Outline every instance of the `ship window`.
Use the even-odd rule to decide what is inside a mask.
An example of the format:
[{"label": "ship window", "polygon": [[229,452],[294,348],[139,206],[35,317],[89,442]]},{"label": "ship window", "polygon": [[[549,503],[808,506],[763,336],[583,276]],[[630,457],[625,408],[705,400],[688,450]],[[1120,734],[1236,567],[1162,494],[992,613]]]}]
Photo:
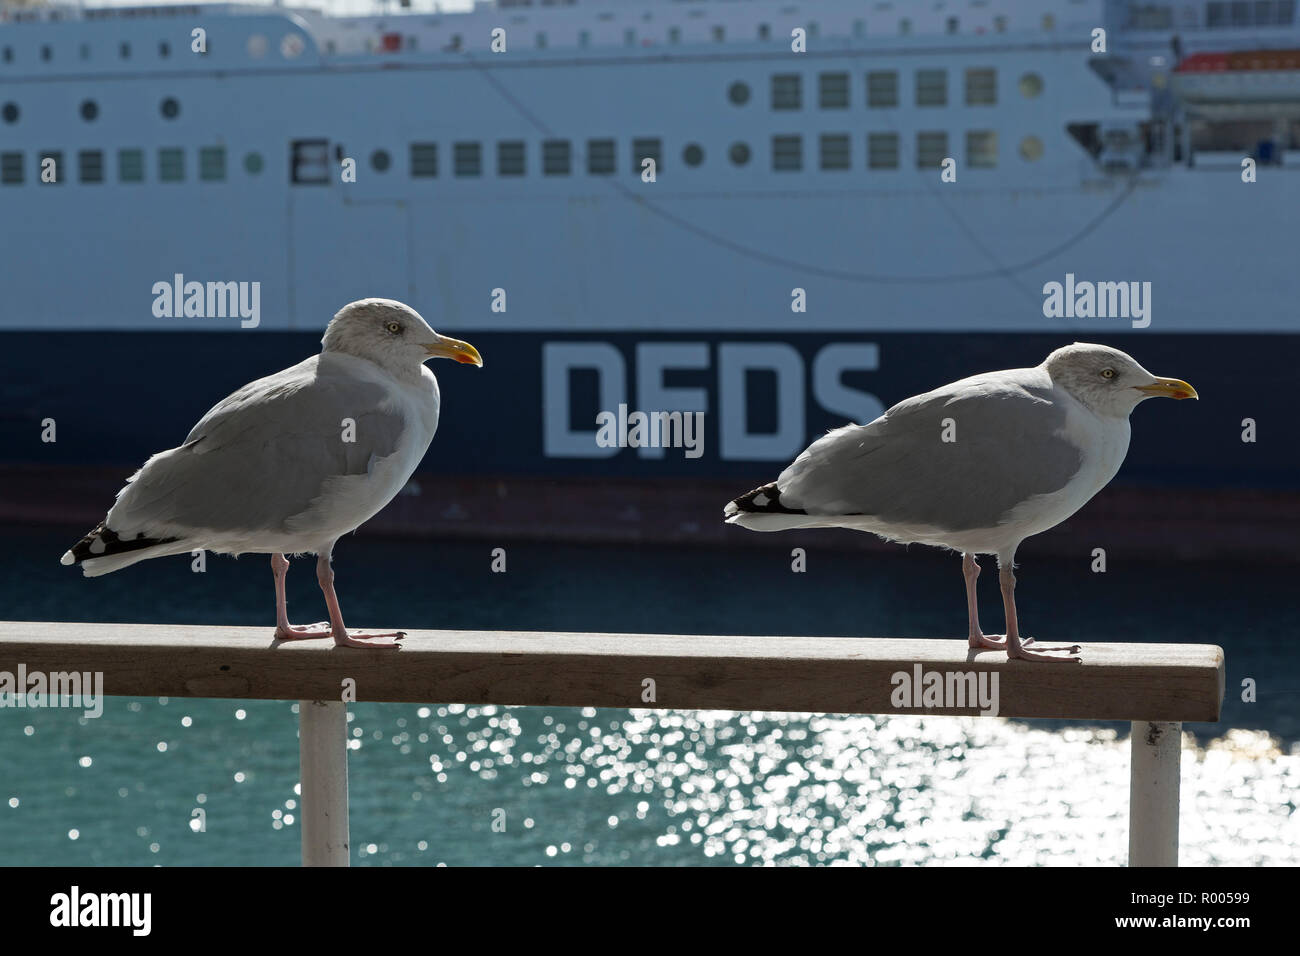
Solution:
[{"label": "ship window", "polygon": [[1030,99],[1035,98],[1040,95],[1043,89],[1043,81],[1040,75],[1031,72],[1023,75],[1019,80],[1018,87],[1022,95],[1026,98]]},{"label": "ship window", "polygon": [[943,159],[947,157],[947,132],[939,132],[921,132],[917,134],[917,162],[918,168],[937,168],[941,166]]},{"label": "ship window", "polygon": [[79,180],[83,183],[100,183],[104,182],[103,169],[103,152],[98,150],[83,150],[78,153],[79,173]]},{"label": "ship window", "polygon": [[850,138],[848,134],[821,134],[820,139],[820,165],[822,170],[846,170],[850,168]]},{"label": "ship window", "polygon": [[1035,161],[1041,158],[1044,151],[1044,147],[1042,141],[1038,137],[1030,135],[1023,138],[1019,145],[1019,150],[1021,157],[1028,161]]},{"label": "ship window", "polygon": [[776,110],[796,110],[801,108],[801,76],[797,74],[774,74],[771,79],[771,109]]},{"label": "ship window", "polygon": [[893,71],[872,71],[867,74],[867,90],[868,106],[872,108],[893,108],[898,106],[898,74]]},{"label": "ship window", "polygon": [[180,148],[160,148],[158,152],[159,164],[159,181],[164,182],[178,182],[184,180],[184,151]]},{"label": "ship window", "polygon": [[20,114],[20,109],[14,102],[7,102],[0,113],[3,117],[4,121],[9,124],[15,123],[18,119]]},{"label": "ship window", "polygon": [[973,68],[965,70],[965,91],[966,105],[996,105],[996,71],[992,68]]},{"label": "ship window", "polygon": [[873,169],[896,169],[899,165],[899,134],[892,132],[868,134],[868,168]]},{"label": "ship window", "polygon": [[802,141],[799,135],[777,135],[772,137],[772,168],[776,171],[796,171],[802,169]]},{"label": "ship window", "polygon": [[581,47],[588,47],[590,44],[590,32],[587,30],[580,30],[578,36],[578,45]]},{"label": "ship window", "polygon": [[438,155],[436,143],[412,143],[410,147],[410,175],[414,178],[432,178],[438,176]]},{"label": "ship window", "polygon": [[679,27],[674,26],[669,28],[668,35],[668,39],[671,44],[678,44],[681,40],[681,31]]},{"label": "ship window", "polygon": [[381,173],[387,172],[391,165],[391,156],[387,151],[381,148],[373,151],[370,157],[370,165],[374,171]]},{"label": "ship window", "polygon": [[865,36],[865,22],[861,19],[854,19],[852,23],[852,35],[859,38]]},{"label": "ship window", "polygon": [[1278,0],[1277,4],[1276,23],[1280,26],[1286,26],[1290,25],[1294,22],[1295,6],[1294,0]]},{"label": "ship window", "polygon": [[40,55],[41,61],[47,62],[52,59],[52,48],[48,45],[42,45]]},{"label": "ship window", "polygon": [[994,28],[996,33],[1003,33],[1006,31],[1007,23],[1007,17],[1004,15],[998,15],[994,17]]},{"label": "ship window", "polygon": [[824,109],[842,109],[848,107],[849,87],[849,74],[844,71],[834,73],[820,73],[819,78],[819,106]]},{"label": "ship window", "polygon": [[1251,25],[1250,8],[1251,4],[1245,0],[1234,0],[1231,5],[1231,22],[1233,27],[1243,27]]},{"label": "ship window", "polygon": [[521,141],[500,141],[497,145],[498,176],[521,176],[525,174],[525,143]]},{"label": "ship window", "polygon": [[547,35],[543,32],[537,32],[535,39],[535,44],[538,49],[545,49],[547,46]]},{"label": "ship window", "polygon": [[569,175],[571,171],[571,143],[566,140],[548,140],[543,142],[543,175]]},{"label": "ship window", "polygon": [[916,71],[916,106],[945,106],[947,102],[947,71],[942,69],[927,69]]},{"label": "ship window", "polygon": [[614,139],[594,139],[587,142],[587,173],[594,175],[602,175],[613,174],[616,170],[616,148]]},{"label": "ship window", "polygon": [[291,145],[291,182],[295,184],[326,185],[330,179],[330,165],[327,139],[306,139],[293,141]]},{"label": "ship window", "polygon": [[992,168],[996,166],[997,156],[997,136],[995,131],[968,131],[966,137],[966,165],[971,168]]},{"label": "ship window", "polygon": [[159,56],[162,58],[168,58],[170,54],[170,45],[165,41],[160,41],[159,46]]},{"label": "ship window", "polygon": [[246,43],[246,49],[250,57],[255,58],[260,58],[266,55],[268,47],[268,41],[266,36],[262,34],[251,34]]},{"label": "ship window", "polygon": [[167,97],[160,103],[160,111],[162,116],[167,119],[173,119],[180,113],[180,107],[178,101],[172,97]]},{"label": "ship window", "polygon": [[94,121],[98,115],[98,108],[97,103],[93,100],[84,100],[80,106],[80,114],[83,120],[87,122]]},{"label": "ship window", "polygon": [[257,175],[261,173],[264,167],[264,163],[263,158],[259,152],[251,151],[244,156],[244,167],[247,173],[251,175]]},{"label": "ship window", "polygon": [[19,152],[1,152],[0,157],[0,183],[7,185],[14,185],[23,183],[23,154]]},{"label": "ship window", "polygon": [[1055,27],[1055,17],[1049,13],[1042,16],[1042,29],[1048,32],[1053,31]]},{"label": "ship window", "polygon": [[719,25],[712,28],[712,36],[714,41],[720,43],[724,42],[725,38],[725,28]]},{"label": "ship window", "polygon": [[948,17],[946,20],[946,32],[949,34],[957,34],[959,31],[959,18],[955,17]]},{"label": "ship window", "polygon": [[139,149],[119,149],[118,154],[118,181],[134,183],[143,182],[144,176],[144,164],[143,151]]},{"label": "ship window", "polygon": [[735,81],[728,87],[728,97],[731,103],[738,106],[746,104],[750,98],[750,90],[749,85],[741,81]]},{"label": "ship window", "polygon": [[656,172],[662,171],[661,154],[661,139],[652,137],[634,139],[632,145],[634,167],[633,172],[639,176],[642,171],[644,159],[653,159]]},{"label": "ship window", "polygon": [[47,150],[39,152],[38,170],[41,174],[41,183],[47,182],[44,176],[45,168],[49,160],[52,164],[53,179],[48,181],[56,184],[61,183],[62,165],[63,155],[61,151],[51,150]]},{"label": "ship window", "polygon": [[5,63],[9,63],[13,61],[13,52],[12,47],[6,45],[3,49],[3,60]]},{"label": "ship window", "polygon": [[745,143],[741,142],[737,142],[732,144],[729,150],[729,157],[734,166],[744,166],[750,161],[751,153],[749,146]]},{"label": "ship window", "polygon": [[770,39],[771,35],[770,25],[766,23],[760,23],[758,27],[758,38],[762,41],[766,41]]},{"label": "ship window", "polygon": [[689,167],[697,167],[702,164],[704,157],[704,151],[698,144],[692,143],[686,146],[683,151],[683,162]]},{"label": "ship window", "polygon": [[624,45],[630,47],[635,45],[636,39],[635,28],[629,28],[624,31]]},{"label": "ship window", "polygon": [[476,142],[463,142],[454,144],[453,153],[454,174],[458,177],[473,177],[481,175],[481,144]]},{"label": "ship window", "polygon": [[201,181],[224,181],[226,177],[226,152],[224,146],[200,147],[199,154],[199,176]]},{"label": "ship window", "polygon": [[122,59],[129,59],[131,55],[131,45],[127,42],[122,42],[119,47],[119,57]]},{"label": "ship window", "polygon": [[899,23],[899,31],[900,35],[908,35],[911,31],[911,20],[908,18],[902,18]]}]

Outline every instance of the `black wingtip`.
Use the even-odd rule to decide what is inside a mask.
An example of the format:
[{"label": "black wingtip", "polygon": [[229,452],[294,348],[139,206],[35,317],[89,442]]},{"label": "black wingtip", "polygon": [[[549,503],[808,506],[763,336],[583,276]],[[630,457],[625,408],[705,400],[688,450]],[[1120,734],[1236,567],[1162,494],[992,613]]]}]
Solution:
[{"label": "black wingtip", "polygon": [[66,552],[61,563],[66,564],[79,563],[89,559],[105,557],[151,547],[160,544],[175,542],[177,538],[157,539],[142,535],[130,540],[124,540],[115,532],[108,528],[105,522],[101,521],[96,527]]},{"label": "black wingtip", "polygon": [[732,501],[727,511],[733,513],[808,514],[804,509],[791,508],[782,503],[780,491],[775,481],[752,490]]}]

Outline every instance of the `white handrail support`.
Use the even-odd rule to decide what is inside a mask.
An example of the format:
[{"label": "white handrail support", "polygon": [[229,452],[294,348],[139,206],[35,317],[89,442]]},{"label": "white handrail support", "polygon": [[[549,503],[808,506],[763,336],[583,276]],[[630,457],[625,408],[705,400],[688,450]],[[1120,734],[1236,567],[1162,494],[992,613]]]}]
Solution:
[{"label": "white handrail support", "polygon": [[302,861],[304,866],[350,866],[350,855],[348,814],[347,735],[347,705],[340,701],[299,701],[299,720],[301,785]]},{"label": "white handrail support", "polygon": [[1179,843],[1179,799],[1182,732],[1182,722],[1161,722],[1133,721],[1131,725],[1131,755],[1129,865],[1134,867],[1177,866]]}]

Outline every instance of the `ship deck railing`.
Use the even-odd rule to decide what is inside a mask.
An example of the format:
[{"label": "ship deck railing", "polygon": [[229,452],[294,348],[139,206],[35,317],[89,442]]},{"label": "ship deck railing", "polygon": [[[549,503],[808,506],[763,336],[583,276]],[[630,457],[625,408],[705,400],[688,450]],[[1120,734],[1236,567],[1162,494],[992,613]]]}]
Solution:
[{"label": "ship deck railing", "polygon": [[1218,720],[1224,691],[1224,654],[1218,646],[1199,644],[1083,643],[1083,664],[1007,660],[1003,652],[969,650],[965,641],[873,638],[712,636],[503,631],[410,631],[400,651],[335,648],[329,640],[276,642],[270,628],[166,625],[0,622],[0,673],[98,674],[104,695],[299,701],[302,861],[306,865],[349,865],[347,703],[354,701],[481,705],[710,710],[889,715],[903,714],[980,716],[981,705],[969,699],[966,706],[898,706],[904,682],[937,672],[955,687],[972,673],[996,689],[997,715],[1011,718],[1131,722],[1129,865],[1177,865],[1182,722]]}]

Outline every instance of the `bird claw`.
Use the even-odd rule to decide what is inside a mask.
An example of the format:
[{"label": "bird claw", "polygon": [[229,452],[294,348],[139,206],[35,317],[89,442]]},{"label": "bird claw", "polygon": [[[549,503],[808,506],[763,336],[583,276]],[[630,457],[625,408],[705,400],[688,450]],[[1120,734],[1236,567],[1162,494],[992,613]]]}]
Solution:
[{"label": "bird claw", "polygon": [[302,627],[296,627],[291,625],[286,628],[277,627],[275,631],[275,639],[282,641],[302,640],[328,638],[332,636],[332,628],[328,622],[320,622]]},{"label": "bird claw", "polygon": [[[336,646],[343,646],[367,649],[397,649],[403,645],[395,642],[406,637],[406,632],[399,631],[376,634],[360,634],[350,635],[343,633],[340,637],[336,637]],[[384,638],[393,638],[393,641],[380,640]]]},{"label": "bird claw", "polygon": [[1005,636],[993,635],[986,635],[979,633],[968,637],[968,646],[972,649],[982,649],[1005,650],[1007,645]]},{"label": "bird claw", "polygon": [[[1030,661],[1045,661],[1081,663],[1082,659],[1078,655],[1079,649],[1076,644],[1073,648],[1057,647],[1027,650],[1022,642],[1019,647],[1012,647],[1008,649],[1007,654],[1008,660],[1016,659]],[[1051,653],[1055,651],[1066,652],[1063,656]]]}]

